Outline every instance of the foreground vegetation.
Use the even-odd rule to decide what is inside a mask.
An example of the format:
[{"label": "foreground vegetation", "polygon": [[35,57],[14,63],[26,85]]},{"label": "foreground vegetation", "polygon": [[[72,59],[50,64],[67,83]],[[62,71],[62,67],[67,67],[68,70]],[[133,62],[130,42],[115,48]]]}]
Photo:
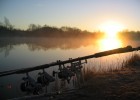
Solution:
[{"label": "foreground vegetation", "polygon": [[66,100],[64,99],[71,100],[140,100],[140,62],[140,55],[135,54],[127,60],[128,61],[123,62],[121,69],[115,70],[110,70],[107,72],[98,73],[93,70],[89,69],[84,70],[84,74],[85,84],[81,86],[80,90],[75,91],[75,92],[62,95],[57,97],[56,100]]},{"label": "foreground vegetation", "polygon": [[[85,77],[86,81],[88,81],[85,86],[85,89],[83,89],[85,96],[87,95],[89,99],[100,100],[140,100],[140,76],[139,78],[140,72],[140,55],[136,54],[134,54],[127,60],[122,63],[122,67],[119,69],[112,70],[112,69],[107,72],[99,73],[95,73],[94,71],[88,70],[87,71],[84,77]],[[86,100],[84,97],[83,100]]]}]

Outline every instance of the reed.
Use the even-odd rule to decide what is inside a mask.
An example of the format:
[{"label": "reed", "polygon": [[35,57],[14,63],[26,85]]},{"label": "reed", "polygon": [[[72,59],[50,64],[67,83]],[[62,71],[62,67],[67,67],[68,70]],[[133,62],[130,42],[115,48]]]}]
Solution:
[{"label": "reed", "polygon": [[129,58],[127,58],[129,59],[125,61],[122,67],[127,68],[131,68],[137,66],[139,66],[140,64],[140,55],[135,53]]},{"label": "reed", "polygon": [[[90,65],[86,67],[84,67],[82,71],[84,80],[86,81],[92,79],[93,77],[98,75],[110,73],[110,74],[112,73],[116,73],[116,72],[118,73],[122,71],[127,70],[127,71],[131,69],[135,69],[136,66],[140,66],[140,55],[136,53],[132,54],[129,58],[125,59],[124,60],[120,62],[119,61],[115,64],[117,65],[111,65],[113,64],[108,65],[106,69],[102,69],[105,67],[104,64],[100,64],[100,67],[99,65],[97,70],[97,66],[94,66]],[[114,66],[116,67],[113,67]]]}]

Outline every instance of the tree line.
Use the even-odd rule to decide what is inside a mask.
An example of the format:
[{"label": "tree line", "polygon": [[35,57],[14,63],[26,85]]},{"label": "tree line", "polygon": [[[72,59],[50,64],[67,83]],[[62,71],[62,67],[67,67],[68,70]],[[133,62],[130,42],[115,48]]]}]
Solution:
[{"label": "tree line", "polygon": [[[60,28],[52,26],[46,25],[42,25],[44,26],[34,24],[30,24],[26,30],[23,30],[14,28],[14,25],[11,24],[8,18],[4,17],[4,22],[0,22],[0,37],[79,37],[77,38],[82,37],[88,37],[101,38],[105,36],[105,33],[100,31],[96,32],[90,32],[86,30],[82,31],[83,30],[74,27],[70,27],[64,26]],[[127,30],[119,32],[119,37],[121,38],[136,39],[140,39],[140,31],[130,31]]]},{"label": "tree line", "polygon": [[79,29],[74,27],[75,28],[70,27],[66,27],[66,26],[60,28],[54,27],[47,25],[42,25],[44,26],[34,24],[30,24],[26,30],[23,30],[14,28],[14,24],[13,26],[8,19],[9,18],[4,17],[4,22],[2,22],[4,23],[0,22],[0,37],[16,37],[14,36],[23,37],[89,37],[94,35],[96,34],[91,34],[93,33],[85,30],[83,31]]},{"label": "tree line", "polygon": [[124,30],[120,32],[119,31],[118,36],[119,38],[123,39],[136,40],[140,40],[140,31],[132,31]]}]

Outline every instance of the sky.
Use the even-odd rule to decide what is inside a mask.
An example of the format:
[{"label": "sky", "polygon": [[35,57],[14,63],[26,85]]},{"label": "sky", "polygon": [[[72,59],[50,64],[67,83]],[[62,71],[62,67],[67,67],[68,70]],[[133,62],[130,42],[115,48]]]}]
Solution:
[{"label": "sky", "polygon": [[26,29],[28,28],[29,24],[34,24],[45,25],[60,27],[64,26],[75,27],[82,29],[80,30],[96,31],[101,29],[100,26],[103,23],[109,20],[115,20],[115,21],[124,25],[126,29],[130,30],[139,31],[140,29],[140,0],[0,0],[0,22],[4,22],[4,17],[8,18],[11,24],[13,24],[15,28]]}]

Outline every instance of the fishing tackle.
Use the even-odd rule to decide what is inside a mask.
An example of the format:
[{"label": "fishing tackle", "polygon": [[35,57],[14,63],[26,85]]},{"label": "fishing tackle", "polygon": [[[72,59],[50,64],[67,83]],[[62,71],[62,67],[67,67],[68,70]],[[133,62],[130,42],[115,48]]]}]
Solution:
[{"label": "fishing tackle", "polygon": [[[81,62],[81,60],[75,62],[71,62],[71,66],[69,67],[71,71],[75,72],[73,73],[80,72],[81,72],[82,67],[83,68],[82,64],[87,63],[87,59],[85,59],[85,62]],[[71,60],[71,59],[70,58],[70,60]]]},{"label": "fishing tackle", "polygon": [[42,74],[41,72],[37,74],[39,74],[39,77],[37,78],[37,82],[41,84],[43,87],[49,85],[50,82],[54,82],[56,80],[46,72],[45,72],[44,68]]},{"label": "fishing tackle", "polygon": [[[62,79],[63,80],[67,80],[68,83],[70,83],[70,81],[71,77],[75,75],[69,68],[70,67],[65,67],[64,63],[63,65],[59,65],[59,72],[57,72],[53,71],[53,76],[55,76],[56,72],[58,74],[58,78]],[[59,60],[59,62],[60,62],[60,61]]]},{"label": "fishing tackle", "polygon": [[38,95],[39,93],[42,89],[42,88],[41,84],[37,83],[34,79],[30,77],[28,73],[25,74],[28,76],[24,77],[23,76],[23,81],[25,81],[20,84],[20,88],[22,92],[33,93],[34,95]]}]

